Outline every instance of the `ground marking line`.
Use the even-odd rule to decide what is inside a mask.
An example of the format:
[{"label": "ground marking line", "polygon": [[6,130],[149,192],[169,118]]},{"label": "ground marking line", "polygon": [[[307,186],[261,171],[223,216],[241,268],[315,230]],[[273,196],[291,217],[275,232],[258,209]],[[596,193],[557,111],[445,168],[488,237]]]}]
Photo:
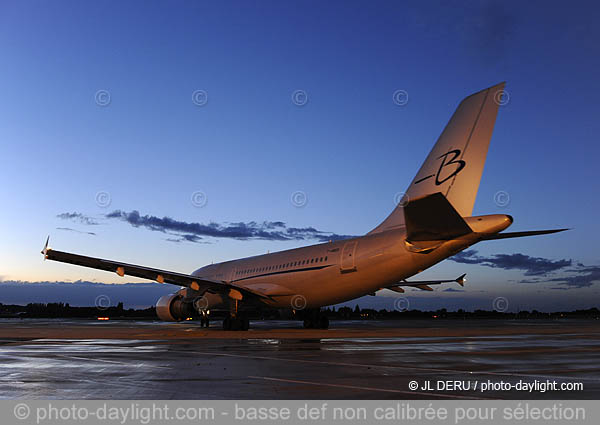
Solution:
[{"label": "ground marking line", "polygon": [[256,376],[248,376],[248,378],[258,379],[290,383],[313,385],[352,389],[372,391],[385,392],[420,395],[455,399],[457,398],[464,399],[472,399],[474,400],[485,399],[481,397],[475,397],[434,393],[429,393],[414,391],[409,391],[390,389],[358,386],[342,384],[337,384],[308,381],[287,379],[270,377]]}]

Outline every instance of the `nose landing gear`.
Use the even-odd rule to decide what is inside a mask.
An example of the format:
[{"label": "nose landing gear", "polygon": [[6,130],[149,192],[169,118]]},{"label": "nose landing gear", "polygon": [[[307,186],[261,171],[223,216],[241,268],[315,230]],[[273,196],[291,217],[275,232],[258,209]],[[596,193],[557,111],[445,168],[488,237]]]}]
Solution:
[{"label": "nose landing gear", "polygon": [[208,313],[204,310],[202,310],[200,314],[201,314],[200,321],[200,326],[203,327],[209,327],[209,317]]}]

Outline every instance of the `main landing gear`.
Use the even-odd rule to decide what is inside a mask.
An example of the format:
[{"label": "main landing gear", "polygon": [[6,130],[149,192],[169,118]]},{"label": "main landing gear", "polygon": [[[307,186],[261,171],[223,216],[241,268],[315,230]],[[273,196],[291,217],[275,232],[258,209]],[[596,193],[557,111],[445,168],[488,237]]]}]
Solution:
[{"label": "main landing gear", "polygon": [[232,315],[227,317],[223,320],[223,330],[238,330],[247,331],[249,328],[249,320],[247,317],[243,316]]},{"label": "main landing gear", "polygon": [[242,299],[242,295],[235,290],[231,290],[230,297],[233,301],[230,305],[230,312],[228,317],[223,320],[223,329],[228,330],[239,331],[237,330],[246,331],[249,329],[249,320],[244,313],[239,311],[238,306],[239,308],[238,302]]},{"label": "main landing gear", "polygon": [[326,315],[322,314],[319,309],[310,309],[312,310],[307,310],[305,316],[303,324],[305,329],[328,329],[329,325],[329,320]]}]

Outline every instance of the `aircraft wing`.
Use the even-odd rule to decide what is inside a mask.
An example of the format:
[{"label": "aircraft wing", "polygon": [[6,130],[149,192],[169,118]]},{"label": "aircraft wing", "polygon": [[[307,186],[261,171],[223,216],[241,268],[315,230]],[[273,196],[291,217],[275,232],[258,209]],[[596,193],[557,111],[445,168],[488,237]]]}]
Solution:
[{"label": "aircraft wing", "polygon": [[43,249],[41,252],[45,259],[78,265],[91,268],[113,272],[117,273],[120,276],[128,275],[151,280],[161,283],[167,283],[190,288],[194,290],[203,292],[207,290],[219,293],[229,293],[232,289],[241,292],[242,294],[256,296],[260,298],[269,298],[269,297],[253,290],[231,284],[225,281],[209,279],[191,275],[120,262],[92,257],[55,250],[48,247],[48,239]]},{"label": "aircraft wing", "polygon": [[437,280],[415,281],[407,281],[405,280],[396,284],[391,285],[385,288],[392,290],[396,292],[403,293],[404,291],[401,287],[415,287],[422,290],[430,291],[434,290],[428,285],[435,285],[445,283],[455,282],[463,286],[466,279],[466,273],[457,278],[448,280]]}]

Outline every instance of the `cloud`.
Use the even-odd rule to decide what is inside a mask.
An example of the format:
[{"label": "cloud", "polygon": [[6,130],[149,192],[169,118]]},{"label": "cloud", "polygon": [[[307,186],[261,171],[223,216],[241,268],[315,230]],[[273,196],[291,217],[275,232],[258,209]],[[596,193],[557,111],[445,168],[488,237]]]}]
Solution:
[{"label": "cloud", "polygon": [[192,234],[171,234],[176,237],[173,237],[165,239],[167,241],[177,243],[186,242],[201,243],[208,244],[211,242],[205,241],[200,237]]},{"label": "cloud", "polygon": [[470,264],[477,264],[489,267],[510,270],[524,270],[526,276],[532,276],[545,275],[572,265],[572,260],[563,259],[559,260],[552,260],[539,257],[533,257],[523,254],[518,253],[512,254],[496,254],[489,257],[479,256],[476,250],[466,250],[448,259],[457,263]]},{"label": "cloud", "polygon": [[318,230],[313,227],[287,227],[283,221],[239,222],[222,224],[211,222],[207,224],[181,221],[168,217],[160,217],[149,215],[142,215],[136,210],[129,212],[116,210],[104,216],[109,219],[117,219],[125,222],[135,227],[142,227],[152,231],[157,231],[176,236],[176,238],[166,239],[173,242],[180,242],[185,241],[197,243],[204,241],[204,238],[226,238],[240,240],[268,240],[277,241],[300,240],[313,240],[324,241],[350,238],[350,235],[342,235]]},{"label": "cloud", "polygon": [[96,233],[92,232],[87,232],[74,229],[67,227],[56,227],[57,230],[69,231],[78,233],[83,234],[93,235],[96,236]]},{"label": "cloud", "polygon": [[[557,290],[588,287],[600,281],[600,266],[587,266],[579,262],[575,263],[571,259],[552,260],[539,257],[533,257],[519,253],[511,254],[498,254],[488,257],[477,255],[477,250],[467,250],[449,258],[449,260],[465,264],[476,264],[494,268],[525,270],[525,276],[532,276],[531,278],[518,280],[519,283],[551,283],[559,285],[551,288]],[[556,274],[561,271],[561,275]]]},{"label": "cloud", "polygon": [[570,287],[578,287],[576,288],[588,287],[600,281],[600,266],[586,266],[580,265],[579,269],[569,270],[575,275],[567,276],[560,276],[547,280],[548,282],[552,282]]},{"label": "cloud", "polygon": [[99,223],[93,218],[85,215],[81,213],[75,212],[70,213],[66,212],[57,215],[56,217],[65,220],[69,220],[78,222],[82,224],[89,225],[98,225]]}]

